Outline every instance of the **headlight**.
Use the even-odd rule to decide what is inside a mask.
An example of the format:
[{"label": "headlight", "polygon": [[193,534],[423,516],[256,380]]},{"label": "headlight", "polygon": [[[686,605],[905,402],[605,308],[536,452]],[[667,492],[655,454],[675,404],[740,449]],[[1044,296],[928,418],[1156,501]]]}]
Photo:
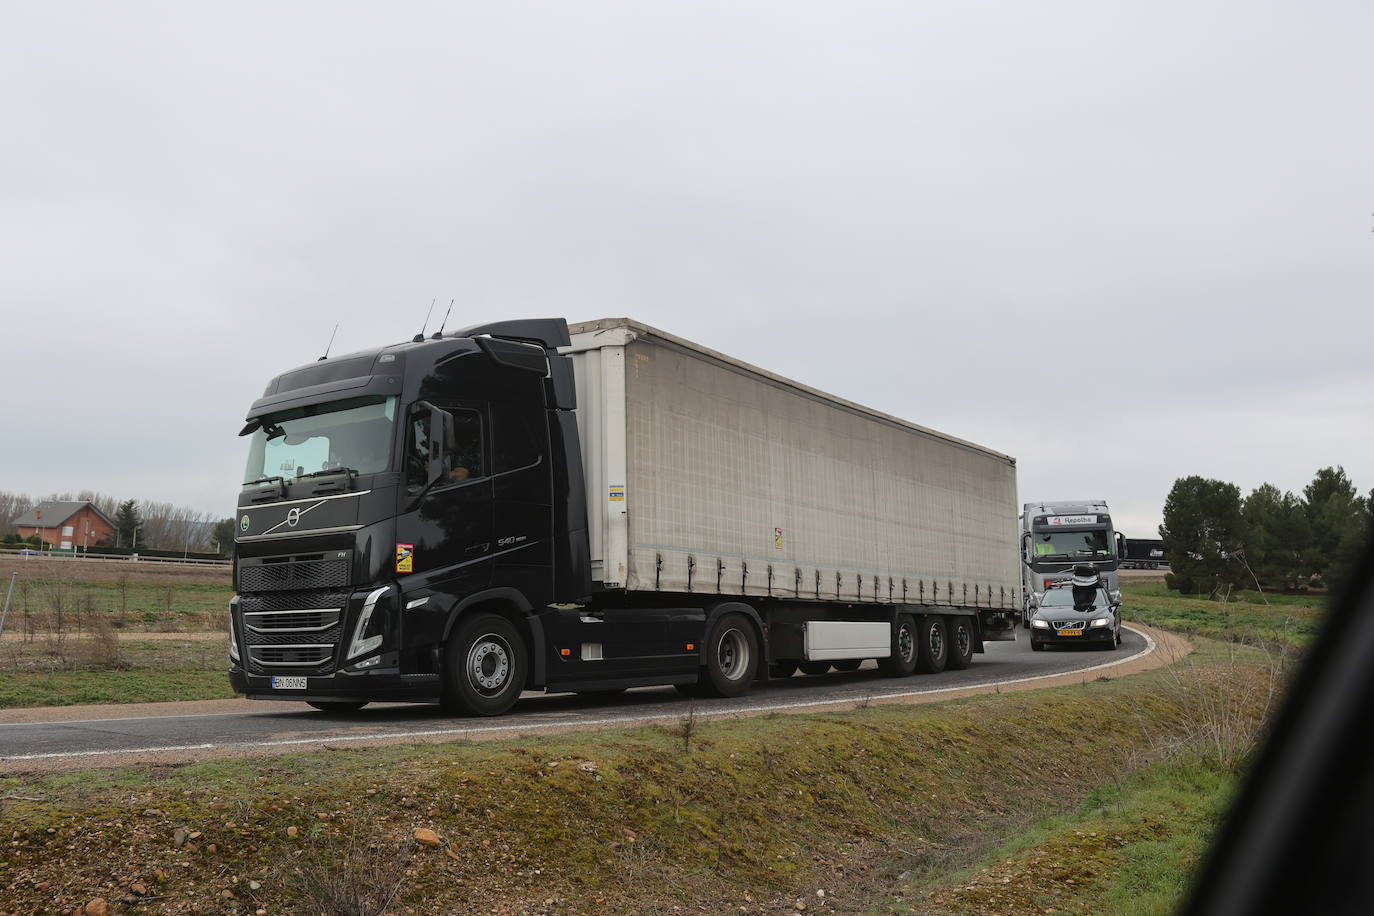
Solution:
[{"label": "headlight", "polygon": [[1091,627],[1105,627],[1110,625],[1112,621],[1110,617],[1101,617],[1092,620],[1090,624]]},{"label": "headlight", "polygon": [[381,631],[381,614],[377,615],[377,626],[370,626],[379,600],[388,592],[388,588],[384,586],[373,591],[366,597],[353,633],[353,637],[346,657],[350,660],[364,654],[374,651],[382,645],[384,635]]},{"label": "headlight", "polygon": [[1032,620],[1032,627],[1039,629],[1049,629],[1049,623],[1046,621],[1038,618]]},{"label": "headlight", "polygon": [[236,628],[234,618],[234,609],[238,602],[238,595],[231,599],[229,615],[229,641],[228,652],[231,662],[240,662],[240,651],[237,643],[236,634]]}]

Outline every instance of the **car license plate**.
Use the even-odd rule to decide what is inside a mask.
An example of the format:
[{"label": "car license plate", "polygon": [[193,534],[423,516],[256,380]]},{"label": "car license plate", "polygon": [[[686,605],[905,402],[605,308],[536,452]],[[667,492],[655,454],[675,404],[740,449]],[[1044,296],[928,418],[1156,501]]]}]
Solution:
[{"label": "car license plate", "polygon": [[281,676],[277,677],[272,677],[271,682],[272,689],[303,690],[307,688],[307,678],[303,676]]},{"label": "car license plate", "polygon": [[1064,630],[1058,630],[1058,636],[1083,636],[1083,629],[1066,629]]}]

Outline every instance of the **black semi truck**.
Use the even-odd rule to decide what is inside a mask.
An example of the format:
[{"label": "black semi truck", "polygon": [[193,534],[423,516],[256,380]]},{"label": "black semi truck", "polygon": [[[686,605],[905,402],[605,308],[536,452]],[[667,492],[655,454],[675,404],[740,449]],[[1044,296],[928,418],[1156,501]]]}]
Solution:
[{"label": "black semi truck", "polygon": [[871,658],[892,676],[967,666],[987,639],[1011,639],[1019,609],[1013,458],[825,394],[625,318],[568,326],[561,318],[493,323],[312,363],[274,377],[247,413],[248,464],[238,504],[229,675],[235,690],[252,698],[302,701],[322,709],[350,710],[372,701],[436,702],[467,716],[501,714],[526,690],[598,692],[669,683],[688,693],[739,695],[759,679],[856,667]]}]

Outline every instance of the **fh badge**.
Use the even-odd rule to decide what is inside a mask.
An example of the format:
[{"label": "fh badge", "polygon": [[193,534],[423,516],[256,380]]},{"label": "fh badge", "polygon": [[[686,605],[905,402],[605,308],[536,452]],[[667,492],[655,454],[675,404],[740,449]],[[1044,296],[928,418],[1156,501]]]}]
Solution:
[{"label": "fh badge", "polygon": [[395,561],[395,569],[397,573],[409,573],[413,572],[413,566],[414,546],[411,544],[402,544],[398,543],[396,546]]}]

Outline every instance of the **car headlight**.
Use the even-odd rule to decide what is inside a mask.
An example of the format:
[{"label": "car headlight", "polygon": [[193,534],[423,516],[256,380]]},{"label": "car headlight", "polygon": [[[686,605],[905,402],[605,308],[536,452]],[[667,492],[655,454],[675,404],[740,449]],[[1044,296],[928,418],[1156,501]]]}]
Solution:
[{"label": "car headlight", "polygon": [[1110,625],[1112,621],[1110,617],[1101,617],[1092,620],[1090,624],[1091,627],[1105,627]]},{"label": "car headlight", "polygon": [[1049,625],[1047,621],[1038,618],[1032,620],[1032,627],[1038,629],[1049,629]]}]

